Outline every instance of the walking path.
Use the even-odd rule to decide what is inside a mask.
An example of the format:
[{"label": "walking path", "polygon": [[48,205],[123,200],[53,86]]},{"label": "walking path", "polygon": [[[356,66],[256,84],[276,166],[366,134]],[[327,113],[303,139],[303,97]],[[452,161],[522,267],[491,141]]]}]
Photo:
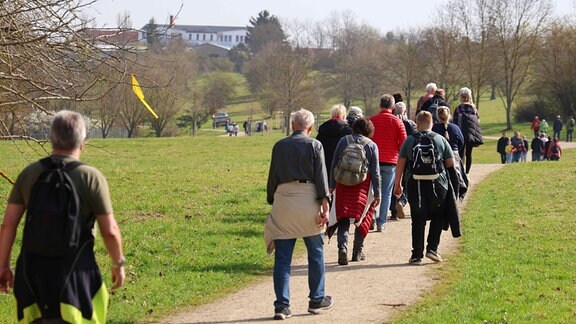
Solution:
[{"label": "walking path", "polygon": [[[296,323],[383,323],[390,319],[405,307],[413,304],[440,279],[434,269],[443,266],[425,258],[420,266],[409,265],[407,262],[411,254],[411,239],[409,211],[406,207],[407,218],[387,224],[383,233],[371,232],[365,240],[366,261],[360,262],[351,262],[346,266],[337,266],[337,246],[335,237],[325,246],[326,278],[326,293],[334,297],[335,303],[331,309],[318,315],[312,315],[307,312],[308,303],[307,264],[305,256],[296,258],[293,263],[291,285],[291,309],[293,317],[287,320]],[[170,318],[165,319],[161,323],[235,323],[272,322],[274,298],[272,277],[268,276],[260,282],[210,304],[201,306]],[[489,174],[500,169],[503,165],[489,164],[474,164],[470,172],[471,188],[466,198],[473,196],[474,187]],[[452,238],[450,231],[444,231],[439,249],[446,263],[450,261],[450,256],[457,247],[457,239]],[[462,235],[467,235],[464,227]]]}]

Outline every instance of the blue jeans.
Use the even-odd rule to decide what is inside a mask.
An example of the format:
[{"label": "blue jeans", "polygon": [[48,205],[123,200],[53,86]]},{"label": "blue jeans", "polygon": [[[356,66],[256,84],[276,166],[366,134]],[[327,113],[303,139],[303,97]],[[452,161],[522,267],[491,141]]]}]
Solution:
[{"label": "blue jeans", "polygon": [[[291,272],[291,262],[296,239],[279,239],[275,241],[275,260],[273,273],[274,289],[276,297],[274,304],[274,308],[282,308],[290,306],[290,293],[289,284]],[[310,292],[309,297],[311,301],[319,301],[325,297],[325,276],[324,253],[324,233],[312,236],[303,238],[308,252],[308,283]]]},{"label": "blue jeans", "polygon": [[379,227],[387,221],[387,212],[389,208],[394,184],[394,179],[395,175],[396,167],[395,165],[380,165],[381,185],[381,197],[378,215],[381,216],[376,221],[376,223]]}]

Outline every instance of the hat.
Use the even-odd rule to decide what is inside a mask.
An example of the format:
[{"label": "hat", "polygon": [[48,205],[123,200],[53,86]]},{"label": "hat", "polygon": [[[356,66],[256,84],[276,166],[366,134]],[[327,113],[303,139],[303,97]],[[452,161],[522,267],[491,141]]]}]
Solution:
[{"label": "hat", "polygon": [[362,117],[363,115],[362,109],[361,108],[356,106],[353,106],[349,108],[349,115],[355,115],[359,117]]}]

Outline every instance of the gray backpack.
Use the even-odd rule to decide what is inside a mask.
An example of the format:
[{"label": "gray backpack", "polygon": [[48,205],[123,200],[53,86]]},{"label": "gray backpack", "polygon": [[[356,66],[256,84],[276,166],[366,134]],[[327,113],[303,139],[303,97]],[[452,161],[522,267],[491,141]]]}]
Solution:
[{"label": "gray backpack", "polygon": [[348,135],[345,137],[347,145],[342,152],[339,160],[334,169],[334,177],[337,182],[344,185],[351,186],[361,183],[366,180],[369,168],[365,150],[364,147],[370,140],[364,137],[359,144],[354,139],[352,135]]}]

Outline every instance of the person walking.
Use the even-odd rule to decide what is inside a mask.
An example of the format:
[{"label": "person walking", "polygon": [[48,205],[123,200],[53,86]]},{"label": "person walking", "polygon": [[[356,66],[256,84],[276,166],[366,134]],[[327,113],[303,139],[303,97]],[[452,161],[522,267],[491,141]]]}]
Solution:
[{"label": "person walking", "polygon": [[568,142],[572,142],[574,127],[575,129],[576,122],[574,118],[574,116],[570,116],[566,123],[566,141]]},{"label": "person walking", "polygon": [[506,147],[508,144],[509,138],[505,135],[507,135],[506,132],[502,132],[502,136],[498,139],[497,146],[497,151],[500,155],[502,164],[506,164],[506,157],[507,153],[506,151]]},{"label": "person walking", "polygon": [[332,106],[331,111],[331,118],[319,126],[316,138],[318,140],[322,143],[325,156],[325,162],[328,169],[328,178],[330,178],[331,170],[329,167],[332,165],[332,161],[337,144],[342,137],[352,134],[352,130],[346,121],[346,107],[341,104]]},{"label": "person walking", "polygon": [[518,131],[514,131],[514,135],[511,139],[512,151],[512,163],[516,163],[520,162],[522,154],[522,153],[526,151],[526,147],[524,145],[524,141],[522,137],[521,139],[520,132]]},{"label": "person walking", "polygon": [[479,114],[473,102],[472,92],[469,88],[465,87],[460,89],[459,93],[459,97],[461,104],[457,106],[454,113],[453,122],[459,126],[464,136],[465,146],[464,151],[459,154],[464,160],[466,167],[466,173],[469,174],[472,163],[472,152],[473,148],[483,144],[481,128],[479,122]]},{"label": "person walking", "polygon": [[361,108],[357,106],[351,106],[348,112],[348,114],[346,118],[346,120],[349,126],[352,127],[353,123],[358,119],[362,117],[363,117],[363,112]]},{"label": "person walking", "polygon": [[[9,287],[14,287],[18,323],[57,323],[66,322],[73,323],[86,322],[105,323],[108,301],[108,291],[102,279],[94,253],[93,227],[97,223],[111,262],[112,291],[124,285],[125,275],[121,234],[114,216],[107,181],[100,171],[79,161],[86,136],[86,129],[83,117],[75,112],[63,110],[55,114],[51,123],[50,141],[52,146],[52,153],[49,157],[31,164],[20,173],[11,191],[0,233],[0,292],[6,293]],[[45,227],[37,225],[32,233],[32,222],[46,221],[47,212],[43,212],[42,218],[35,218],[35,211],[42,208],[35,199],[47,199],[38,192],[54,194],[55,188],[40,189],[45,183],[39,184],[35,181],[59,166],[69,179],[69,186],[74,188],[78,198],[74,213],[65,215],[71,219],[66,225],[79,221],[75,229],[76,237],[63,236],[51,237],[56,229],[49,227],[59,220],[52,219]],[[18,226],[25,211],[27,212],[22,247],[16,263],[15,277],[10,266],[10,257]],[[65,249],[53,239],[71,238],[63,242]]]},{"label": "person walking", "polygon": [[548,136],[549,126],[546,120],[547,119],[542,118],[540,124],[540,132],[546,134],[546,136]]},{"label": "person walking", "polygon": [[561,139],[560,135],[563,128],[563,123],[560,115],[557,115],[556,118],[553,123],[553,138]]},{"label": "person walking", "polygon": [[464,169],[463,163],[458,152],[462,151],[464,148],[464,138],[462,133],[458,126],[449,122],[451,118],[450,109],[442,105],[438,110],[438,118],[439,122],[435,123],[432,128],[432,131],[446,138],[454,154],[454,166],[459,182],[458,192],[456,192],[456,196],[461,200],[463,200],[467,191],[469,180]]},{"label": "person walking", "polygon": [[[408,118],[406,111],[406,105],[401,101],[395,103],[394,107],[393,114],[401,120],[404,126],[407,137],[417,132],[416,124]],[[393,194],[391,197],[390,205],[389,209],[391,213],[390,220],[396,220],[405,218],[404,206],[408,203],[405,195],[404,193],[397,199]],[[399,93],[398,95],[394,96],[396,101],[396,98],[403,99]]]},{"label": "person walking", "polygon": [[535,138],[539,136],[540,128],[540,124],[541,122],[538,116],[535,116],[531,124],[531,130],[533,130]]},{"label": "person walking", "polygon": [[559,161],[560,158],[562,154],[562,149],[558,138],[554,137],[549,147],[547,153],[548,151],[547,156],[550,161]]},{"label": "person walking", "polygon": [[[369,139],[374,133],[374,126],[369,119],[361,117],[353,125],[353,134],[340,139],[335,152],[330,174],[332,174],[329,180],[330,186],[330,191],[335,193],[334,197],[335,203],[336,223],[331,225],[328,230],[329,238],[337,230],[338,252],[338,265],[348,265],[348,244],[349,230],[352,222],[355,226],[353,249],[351,261],[361,261],[366,259],[363,250],[363,244],[373,221],[373,212],[380,202],[380,172],[378,160],[378,146]],[[345,149],[350,143],[358,143],[362,145],[365,152],[368,169],[368,175],[364,181],[355,185],[346,185],[337,182],[334,176],[334,171],[342,157]]]},{"label": "person walking", "polygon": [[273,276],[275,297],[274,306],[274,319],[283,320],[292,316],[290,308],[290,285],[292,255],[297,238],[303,238],[308,254],[309,305],[308,312],[315,314],[332,307],[333,303],[331,296],[325,295],[324,237],[325,225],[329,219],[329,191],[323,147],[319,141],[309,137],[314,123],[314,116],[309,110],[301,109],[291,114],[291,125],[294,132],[288,137],[280,140],[273,146],[267,185],[267,202],[272,205],[272,210],[265,222],[264,237],[268,253],[275,252]]},{"label": "person walking", "polygon": [[544,144],[540,138],[538,137],[534,137],[534,138],[531,142],[532,157],[532,161],[535,162],[539,161],[542,159],[542,155],[544,148]]},{"label": "person walking", "polygon": [[[458,181],[454,167],[454,154],[448,142],[445,138],[431,131],[433,121],[430,112],[422,111],[416,117],[418,133],[407,138],[400,150],[394,185],[394,194],[399,197],[403,191],[402,178],[407,177],[406,184],[412,219],[412,253],[408,263],[417,265],[421,263],[424,256],[436,262],[441,262],[442,258],[438,251],[441,234],[445,221],[447,199],[454,199],[454,195],[449,193],[449,181]],[[433,147],[433,161],[427,161],[435,166],[436,173],[421,177],[418,167],[419,163],[413,154],[413,149],[421,144],[422,138],[428,138]],[[424,241],[426,222],[429,218],[430,226],[427,241],[426,251],[424,249]],[[453,228],[453,232],[459,229]],[[420,147],[422,151],[425,147]]]},{"label": "person walking", "polygon": [[417,113],[421,110],[422,105],[434,96],[438,87],[437,87],[436,83],[430,83],[426,85],[426,93],[418,99],[416,107],[416,113]]},{"label": "person walking", "polygon": [[377,144],[379,151],[379,157],[381,184],[381,200],[376,223],[376,230],[381,233],[387,220],[387,212],[390,204],[393,187],[399,148],[406,138],[406,132],[402,121],[392,114],[395,102],[393,96],[389,94],[384,94],[380,99],[380,112],[370,118],[375,128],[374,134],[372,139]]}]

